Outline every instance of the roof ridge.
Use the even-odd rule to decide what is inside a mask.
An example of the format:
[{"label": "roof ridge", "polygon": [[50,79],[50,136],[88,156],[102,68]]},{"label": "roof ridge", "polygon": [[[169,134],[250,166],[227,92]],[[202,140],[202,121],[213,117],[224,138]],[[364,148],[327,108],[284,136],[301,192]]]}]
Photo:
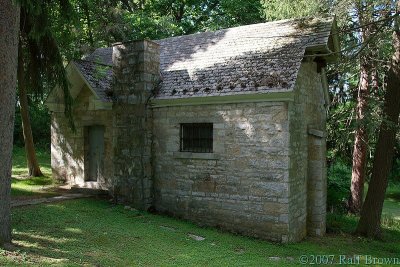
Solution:
[{"label": "roof ridge", "polygon": [[[155,40],[152,41],[158,42],[165,41],[170,39],[196,36],[197,35],[209,33],[210,34],[236,29],[250,27],[255,27],[259,26],[263,24],[272,24],[290,22],[301,22],[306,20],[317,19],[334,20],[334,16],[327,15],[329,16],[311,16],[299,18],[284,19],[280,20],[268,21],[259,23],[243,25],[232,27],[225,28],[211,31],[205,31],[188,34],[173,36]],[[274,36],[277,37],[282,37],[280,36]],[[301,35],[305,35],[303,34],[298,34]],[[328,31],[324,31],[322,32],[326,32]],[[284,37],[286,36],[281,36]]]},{"label": "roof ridge", "polygon": [[[293,90],[306,48],[313,47],[313,53],[323,52],[328,49],[329,39],[333,36],[330,32],[336,19],[332,15],[323,17],[312,17],[266,22],[218,30],[166,38],[154,41],[160,44],[160,71],[163,75],[163,82],[156,97],[170,99],[204,96],[218,96],[240,94],[255,94],[266,93],[276,90],[285,92]],[[76,64],[81,64],[81,69],[92,83],[103,93],[111,87],[110,80],[112,73],[112,47],[105,47],[96,49],[85,58],[76,60]],[[95,66],[106,66],[108,77],[97,77],[94,72]]]},{"label": "roof ridge", "polygon": [[[165,38],[152,40],[150,41],[157,42],[166,41],[170,39],[177,39],[187,37],[192,37],[197,35],[206,34],[210,34],[236,29],[248,27],[255,27],[259,26],[263,24],[271,24],[288,22],[292,21],[293,22],[301,22],[305,20],[316,19],[334,20],[335,16],[326,15],[328,16],[311,16],[299,18],[284,19],[280,20],[268,21],[259,23],[243,25],[215,30],[211,31],[205,31],[193,33],[167,37]],[[284,37],[293,36],[316,35],[320,33],[330,32],[330,29],[325,31],[319,31],[308,34],[301,33],[288,35],[278,35],[270,36],[271,38]],[[95,49],[92,53],[87,56],[89,56],[96,52],[96,50],[105,49],[112,49],[112,46],[108,46],[106,47],[99,47]]]}]

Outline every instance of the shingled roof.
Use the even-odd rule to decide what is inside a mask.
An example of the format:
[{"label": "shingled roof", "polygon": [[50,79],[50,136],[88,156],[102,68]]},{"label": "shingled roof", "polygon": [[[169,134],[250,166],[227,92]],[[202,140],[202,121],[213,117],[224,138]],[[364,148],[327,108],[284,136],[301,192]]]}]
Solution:
[{"label": "shingled roof", "polygon": [[109,96],[108,91],[111,90],[112,76],[112,66],[96,63],[90,61],[84,60],[75,60],[74,63],[80,72],[88,83],[92,89],[94,89],[96,93],[100,99],[106,102],[110,102],[113,100]]},{"label": "shingled roof", "polygon": [[[328,61],[334,59],[338,48],[332,30],[334,23],[334,18],[321,18],[317,19],[307,18],[309,19],[286,20],[243,26],[216,31],[169,38],[156,41],[160,46],[160,70],[162,78],[161,88],[156,98],[165,99],[257,93],[278,92],[285,92],[293,90],[299,68],[303,58],[311,54],[324,56]],[[103,100],[108,101],[106,91],[111,90],[112,70],[112,48],[99,48],[83,60],[75,62],[85,78]],[[100,65],[103,70],[104,76],[95,74]]]}]

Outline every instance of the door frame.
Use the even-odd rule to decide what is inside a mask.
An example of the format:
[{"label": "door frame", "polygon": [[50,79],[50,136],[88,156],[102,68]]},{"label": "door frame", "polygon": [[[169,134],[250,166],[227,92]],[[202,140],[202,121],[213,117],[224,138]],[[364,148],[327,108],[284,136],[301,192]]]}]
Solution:
[{"label": "door frame", "polygon": [[94,127],[100,127],[103,129],[102,133],[103,133],[102,137],[103,147],[103,159],[101,169],[101,175],[105,176],[104,175],[104,159],[106,151],[105,150],[105,133],[106,129],[105,125],[99,124],[91,124],[93,125],[88,125],[84,126],[84,182],[87,183],[97,183],[101,181],[103,177],[101,177],[97,176],[96,180],[91,180],[90,173],[90,139],[89,141],[90,135],[90,129]]}]

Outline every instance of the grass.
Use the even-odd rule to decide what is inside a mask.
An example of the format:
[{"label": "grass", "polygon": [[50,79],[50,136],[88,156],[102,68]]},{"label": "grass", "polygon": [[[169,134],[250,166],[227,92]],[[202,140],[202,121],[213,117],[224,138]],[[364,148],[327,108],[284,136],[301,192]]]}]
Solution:
[{"label": "grass", "polygon": [[[358,217],[335,214],[328,214],[327,223],[327,235],[323,238],[308,238],[297,244],[278,244],[223,232],[213,228],[201,228],[189,222],[154,214],[127,209],[120,205],[113,205],[107,201],[99,199],[81,199],[12,209],[13,238],[17,250],[11,251],[0,250],[0,266],[176,266],[298,266],[300,255],[307,255],[311,260],[313,255],[334,255],[333,261],[338,264],[340,255],[362,255],[362,263],[367,255],[380,258],[400,257],[400,220],[386,215],[383,218],[384,242],[351,236],[357,224]],[[52,186],[49,165],[43,165],[46,176],[42,178],[28,179],[24,176],[24,164],[21,157],[21,151],[16,150],[14,160],[13,177],[19,180],[12,185],[14,195],[16,187],[26,195],[37,196],[42,191],[41,187]],[[400,187],[393,185],[388,190],[384,210],[384,214],[398,214]],[[197,235],[206,238],[201,241],[194,240],[189,234]],[[40,159],[49,162],[49,156],[43,153]]]},{"label": "grass", "polygon": [[[351,236],[347,232],[353,230],[356,224],[356,218],[331,214],[328,219],[330,225],[335,224],[339,230],[329,234],[323,238],[309,238],[302,242],[294,244],[276,244],[269,242],[235,235],[208,228],[201,228],[191,223],[168,217],[124,209],[121,205],[115,206],[104,200],[84,199],[22,208],[13,210],[13,235],[18,251],[11,253],[0,250],[0,265],[41,265],[45,266],[53,264],[65,266],[209,266],[264,266],[268,265],[284,266],[297,265],[300,255],[336,255],[336,261],[340,255],[370,255],[374,257],[398,257],[400,253],[400,229],[385,229],[385,242],[375,241]],[[188,233],[204,237],[204,241],[197,241],[189,237]]]},{"label": "grass", "polygon": [[400,184],[390,184],[386,193],[386,198],[384,204],[383,214],[387,216],[393,217],[395,219],[400,221]]},{"label": "grass", "polygon": [[47,152],[42,150],[38,150],[37,153],[38,160],[40,163],[41,170],[44,176],[40,177],[36,177],[30,178],[27,175],[27,166],[25,152],[24,148],[14,147],[13,154],[12,182],[12,187],[11,192],[13,199],[22,199],[42,197],[52,196],[56,194],[53,189],[56,184],[52,177],[50,161],[50,154]]},{"label": "grass", "polygon": [[[400,221],[400,184],[398,183],[389,183],[386,193],[386,195],[383,207],[383,212],[382,210],[383,217],[387,218],[391,218]],[[368,189],[368,184],[365,184],[364,193],[364,198],[367,193]]]}]

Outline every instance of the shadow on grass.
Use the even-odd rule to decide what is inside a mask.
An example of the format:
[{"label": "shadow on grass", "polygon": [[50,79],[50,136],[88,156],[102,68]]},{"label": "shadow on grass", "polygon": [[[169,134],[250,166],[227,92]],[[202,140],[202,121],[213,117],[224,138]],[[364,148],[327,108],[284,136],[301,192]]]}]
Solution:
[{"label": "shadow on grass", "polygon": [[352,234],[355,230],[357,225],[358,217],[351,215],[345,215],[333,213],[328,213],[327,216],[327,227],[326,229],[327,233],[337,234],[341,233]]},{"label": "shadow on grass", "polygon": [[[52,263],[52,259],[58,262],[60,262],[72,260],[76,262],[82,262],[79,254],[73,253],[64,247],[75,247],[79,245],[78,241],[80,237],[77,233],[75,238],[73,234],[69,233],[68,239],[59,235],[63,233],[63,229],[52,228],[55,230],[53,231],[59,230],[58,234],[54,232],[39,232],[31,233],[27,232],[23,233],[17,233],[13,235],[16,240],[17,248],[33,254],[37,257],[44,257]],[[85,259],[91,262],[94,260],[89,257]]]},{"label": "shadow on grass", "polygon": [[21,189],[12,188],[11,191],[12,200],[21,200],[37,198],[43,198],[50,197],[58,195],[56,192],[48,191],[33,191]]},{"label": "shadow on grass", "polygon": [[[27,171],[27,166],[25,150],[23,147],[14,146],[13,149],[13,175],[23,176],[27,176],[28,170]],[[51,160],[50,153],[46,151],[39,149],[36,150],[36,155],[42,171],[45,175],[51,175]]]},{"label": "shadow on grass", "polygon": [[[162,265],[201,266],[205,265],[228,266],[233,264],[246,266],[287,265],[295,265],[299,256],[304,254],[371,255],[378,257],[387,257],[399,255],[400,251],[400,229],[385,229],[385,238],[384,242],[360,238],[350,235],[356,226],[357,218],[341,215],[328,215],[328,228],[330,232],[325,238],[308,238],[303,242],[292,244],[280,244],[234,235],[211,228],[201,228],[191,223],[164,216],[128,210],[121,206],[114,206],[107,202],[94,199],[83,199],[15,209],[13,213],[14,241],[22,253],[34,258],[39,265],[51,261],[67,265],[125,266],[140,265]],[[204,237],[204,241],[197,241],[187,236],[190,233]],[[272,256],[281,259],[277,262],[268,260]]]},{"label": "shadow on grass", "polygon": [[390,199],[394,201],[400,202],[400,191],[398,192],[388,192],[386,195],[386,199]]},{"label": "shadow on grass", "polygon": [[[327,230],[326,228],[328,234],[342,234],[353,235],[356,229],[359,218],[353,215],[349,215],[337,214],[328,213],[327,216]],[[400,222],[390,217],[383,215],[382,218],[382,227],[384,235],[382,240],[385,242],[389,242],[393,241],[400,240]]]},{"label": "shadow on grass", "polygon": [[391,199],[389,200],[400,202],[400,184],[398,183],[390,183],[387,189],[386,194],[386,199]]},{"label": "shadow on grass", "polygon": [[[93,204],[83,200],[79,206],[73,207],[69,206],[75,201],[68,201],[55,204],[39,205],[35,208],[31,207],[19,208],[17,213],[13,217],[14,232],[13,236],[16,247],[24,253],[29,253],[35,259],[40,259],[40,262],[52,263],[56,262],[60,263],[77,264],[87,264],[97,266],[109,266],[113,263],[119,262],[118,253],[122,251],[125,253],[128,246],[132,250],[139,243],[132,243],[141,239],[136,233],[133,235],[124,228],[125,221],[120,224],[114,219],[122,214],[126,214],[128,212],[120,208],[119,211],[112,210],[112,216],[106,214],[110,204],[103,201]],[[121,237],[124,237],[125,242],[121,242]],[[130,221],[133,225],[138,222]],[[102,221],[102,213],[105,213]],[[130,220],[135,217],[130,216]],[[115,222],[111,223],[111,218]],[[115,258],[111,255],[116,255]]]}]

